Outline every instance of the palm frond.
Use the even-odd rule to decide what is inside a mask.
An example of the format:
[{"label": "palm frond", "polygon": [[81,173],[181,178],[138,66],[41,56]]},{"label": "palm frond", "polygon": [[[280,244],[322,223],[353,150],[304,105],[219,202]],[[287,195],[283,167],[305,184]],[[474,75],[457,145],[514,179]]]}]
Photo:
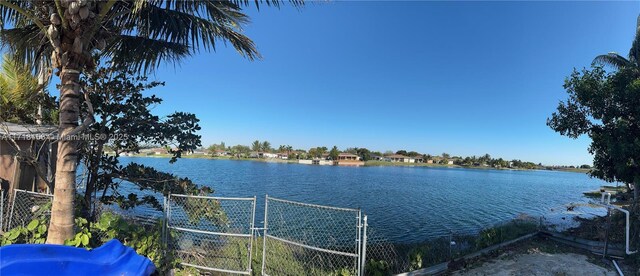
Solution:
[{"label": "palm frond", "polygon": [[[37,71],[41,65],[49,66],[50,58],[50,54],[52,50],[52,46],[49,44],[45,34],[40,31],[39,27],[34,24],[17,28],[2,30],[0,30],[0,44],[4,48],[8,48],[14,57],[14,58],[31,67],[32,72],[37,72]],[[41,60],[45,60],[44,64],[39,63]]]},{"label": "palm frond", "polygon": [[32,0],[0,0],[0,27],[5,28],[5,24],[11,27],[22,27],[34,24],[40,28],[44,33],[45,29],[45,25],[49,22],[48,12],[50,7],[54,5],[52,1]]},{"label": "palm frond", "polygon": [[[115,40],[119,39],[121,33],[128,39],[132,39],[132,37],[145,38],[145,41],[158,41],[154,46],[168,45],[172,48],[159,55],[164,56],[168,53],[173,53],[170,56],[180,60],[183,56],[195,53],[202,49],[208,51],[215,51],[217,46],[220,42],[225,43],[229,42],[240,54],[252,60],[260,57],[253,41],[241,33],[241,27],[249,21],[247,16],[240,12],[238,6],[230,2],[216,1],[182,1],[172,4],[167,3],[163,6],[155,5],[153,1],[144,1],[133,3],[124,3],[114,7],[114,11],[109,16],[118,13],[120,17],[111,21],[118,24],[112,27],[115,31],[112,35]],[[135,66],[147,70],[152,69],[158,65],[156,61],[148,59],[135,62]],[[120,50],[111,47],[111,56],[117,56],[119,52],[127,56],[126,50]],[[147,54],[142,57],[155,58],[154,55]],[[187,6],[193,10],[189,13]],[[167,61],[172,61],[168,58],[163,59]]]},{"label": "palm frond", "polygon": [[182,44],[160,40],[156,40],[144,37],[125,35],[120,35],[105,49],[104,53],[111,61],[118,65],[137,70],[148,71],[159,66],[163,62],[179,62],[184,58],[190,56],[190,52],[188,47]]},{"label": "palm frond", "polygon": [[32,74],[29,67],[14,56],[7,55],[5,54],[2,58],[2,62],[0,74],[0,88],[1,86],[3,91],[2,93],[5,100],[24,105],[30,104],[29,99],[31,99],[38,93],[37,89],[38,85],[37,77]]},{"label": "palm frond", "polygon": [[[243,34],[243,26],[249,23],[249,18],[242,12],[242,8],[254,2],[257,7],[261,4],[278,7],[286,1],[278,0],[200,0],[196,1],[174,0],[137,0],[131,1],[111,0],[93,11],[98,21],[90,23],[89,31],[81,35],[88,45],[98,48],[104,38],[110,46],[104,54],[127,65],[147,71],[155,69],[163,61],[176,62],[201,50],[215,51],[220,43],[229,44],[243,56],[251,60],[261,58],[253,41]],[[41,0],[0,0],[0,14],[2,26],[9,26],[15,29],[2,31],[2,44],[9,47],[24,61],[37,67],[39,58],[43,55],[48,66],[52,48],[48,42],[42,24],[48,25],[50,13],[61,9],[54,2]],[[300,0],[291,0],[291,5],[298,7],[305,3]],[[138,57],[130,53],[139,53]]]},{"label": "palm frond", "polygon": [[594,64],[597,64],[610,66],[616,69],[618,69],[632,65],[631,64],[631,62],[625,58],[614,52],[610,52],[610,53],[604,55],[600,55],[596,57],[593,61]]},{"label": "palm frond", "polygon": [[[225,1],[217,1],[220,2],[227,2],[236,5],[240,7],[245,7],[250,5],[254,5],[258,10],[262,4],[268,6],[279,7],[283,4],[287,2],[295,7],[299,7],[304,5],[304,0],[292,0],[288,1],[276,0],[229,0]],[[171,9],[175,8],[175,9],[184,11],[193,10],[194,5],[199,5],[195,2],[201,2],[199,1],[170,0],[151,0],[157,3],[163,2],[167,8]]]}]

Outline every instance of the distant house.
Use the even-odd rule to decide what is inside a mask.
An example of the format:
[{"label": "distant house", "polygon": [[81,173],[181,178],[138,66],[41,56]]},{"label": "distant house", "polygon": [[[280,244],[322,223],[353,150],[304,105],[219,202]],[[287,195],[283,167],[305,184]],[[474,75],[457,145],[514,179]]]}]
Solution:
[{"label": "distant house", "polygon": [[258,158],[278,158],[278,154],[265,152],[258,152]]},{"label": "distant house", "polygon": [[222,156],[227,156],[231,154],[228,151],[224,150],[215,150],[213,155],[221,157]]},{"label": "distant house", "polygon": [[189,152],[190,156],[191,154],[196,155],[204,155],[207,153],[202,149],[197,149],[191,152]]},{"label": "distant house", "polygon": [[357,155],[349,153],[340,153],[338,156],[337,160],[356,160],[356,161],[360,159],[361,158]]},{"label": "distant house", "polygon": [[337,158],[337,159],[334,163],[335,165],[346,166],[360,166],[364,165],[364,161],[361,161],[359,156],[354,154],[348,153],[340,153]]},{"label": "distant house", "polygon": [[168,151],[164,148],[153,148],[155,149],[151,149],[151,153],[152,152],[157,155],[164,154],[168,154]]},{"label": "distant house", "polygon": [[288,160],[289,158],[289,154],[287,153],[278,153],[277,156],[277,158],[285,160]]},{"label": "distant house", "polygon": [[393,154],[395,155],[390,155],[385,157],[391,162],[408,162],[408,157],[403,155],[397,154]]},{"label": "distant house", "polygon": [[47,181],[52,180],[55,173],[55,169],[57,148],[57,143],[52,143],[57,137],[57,126],[26,125],[9,123],[4,123],[0,129],[0,186],[5,192],[12,193],[14,189],[19,189],[40,192],[50,192]]},{"label": "distant house", "polygon": [[417,156],[413,157],[396,154],[392,155],[390,155],[386,157],[390,162],[412,163],[421,163],[423,162],[423,158],[421,156]]},{"label": "distant house", "polygon": [[318,165],[334,165],[334,161],[327,160],[323,159],[319,159],[317,158],[312,160],[304,159],[299,159],[298,162],[299,164]]},{"label": "distant house", "polygon": [[429,159],[425,162],[428,164],[433,164],[434,162],[434,160],[433,159]]}]

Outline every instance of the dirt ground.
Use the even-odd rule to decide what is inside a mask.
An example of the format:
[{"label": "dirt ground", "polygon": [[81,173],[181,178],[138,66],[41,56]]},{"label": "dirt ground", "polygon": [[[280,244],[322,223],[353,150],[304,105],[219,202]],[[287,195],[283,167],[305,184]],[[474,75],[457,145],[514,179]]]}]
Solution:
[{"label": "dirt ground", "polygon": [[525,254],[516,254],[507,258],[499,258],[485,263],[481,266],[465,271],[458,271],[452,275],[499,275],[503,276],[512,275],[536,275],[540,276],[577,275],[609,275],[614,276],[619,275],[615,271],[602,267],[588,261],[587,256],[571,253],[552,254],[540,252]]},{"label": "dirt ground", "polygon": [[544,239],[536,238],[497,253],[493,256],[487,256],[469,263],[461,264],[458,270],[449,274],[453,275],[464,276],[489,275],[500,275],[504,276],[519,275],[557,276],[564,275],[609,275],[613,276],[618,275],[612,264],[608,261],[604,264],[601,258],[589,253],[569,248]]}]

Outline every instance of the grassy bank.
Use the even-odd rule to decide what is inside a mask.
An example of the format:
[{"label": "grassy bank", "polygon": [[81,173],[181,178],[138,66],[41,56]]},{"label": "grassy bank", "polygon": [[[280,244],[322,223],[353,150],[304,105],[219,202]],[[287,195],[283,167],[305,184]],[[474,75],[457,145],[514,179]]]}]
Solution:
[{"label": "grassy bank", "polygon": [[570,172],[581,173],[588,173],[592,170],[590,169],[572,168],[555,168],[551,170],[554,171]]},{"label": "grassy bank", "polygon": [[628,188],[624,185],[618,186],[605,186],[601,186],[599,190],[584,192],[583,195],[588,198],[596,199],[600,199],[602,195],[602,191],[604,191],[612,194],[612,195],[615,199],[615,196],[619,194],[626,193]]},{"label": "grassy bank", "polygon": [[365,166],[400,166],[421,167],[430,167],[451,168],[461,168],[461,166],[455,165],[434,164],[424,163],[412,163],[394,162],[382,161],[372,160],[368,160],[370,161],[365,161]]}]

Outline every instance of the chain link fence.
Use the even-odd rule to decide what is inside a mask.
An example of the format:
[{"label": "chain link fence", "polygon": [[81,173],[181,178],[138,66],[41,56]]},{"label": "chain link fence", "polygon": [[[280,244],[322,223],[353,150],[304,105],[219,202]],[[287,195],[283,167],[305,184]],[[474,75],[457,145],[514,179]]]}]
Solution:
[{"label": "chain link fence", "polygon": [[[303,203],[268,197],[265,202],[264,230],[255,228],[256,198],[229,198],[179,195],[171,195],[165,199],[163,239],[170,253],[175,255],[182,265],[194,267],[207,274],[284,275],[390,275],[424,268],[448,262],[495,245],[539,230],[541,221],[544,229],[546,220],[524,216],[478,231],[454,231],[414,244],[401,244],[390,242],[374,228],[368,227],[366,218],[359,209],[340,208]],[[10,205],[7,194],[0,194],[3,227],[7,229],[28,224],[33,218],[35,212],[52,204],[52,195],[16,190]],[[132,223],[151,226],[157,225],[159,217],[128,216],[109,206],[100,206],[97,213],[112,212]],[[617,242],[624,225],[613,225],[609,228],[610,242]],[[604,229],[602,223],[596,223],[591,234],[596,235]]]},{"label": "chain link fence", "polygon": [[50,216],[50,211],[53,200],[53,195],[33,192],[15,189],[13,198],[5,198],[11,205],[10,210],[8,210],[8,218],[3,225],[5,231],[16,227],[27,226],[35,217],[40,209],[44,208],[45,215],[48,219]]},{"label": "chain link fence", "polygon": [[362,262],[363,275],[386,275],[395,274],[408,271],[410,270],[409,260],[405,251],[407,248],[395,243],[391,242],[373,228],[366,226],[366,236],[364,240],[366,241],[366,247],[364,247],[364,252]]},{"label": "chain link fence", "polygon": [[374,228],[368,227],[366,239],[366,254],[363,263],[364,275],[390,275],[432,267],[440,267],[447,268],[447,263],[483,250],[492,246],[538,232],[539,226],[539,218],[522,215],[511,220],[503,222],[481,230],[453,231],[442,231],[450,233],[431,237],[422,242],[409,244],[393,243],[388,241]]},{"label": "chain link fence", "polygon": [[7,231],[10,211],[10,207],[9,203],[8,194],[2,189],[0,189],[0,233]]},{"label": "chain link fence", "polygon": [[263,250],[262,271],[263,275],[360,275],[360,264],[362,225],[362,212],[358,209],[340,208],[303,203],[273,198],[267,196],[265,206],[265,226],[263,239]]},{"label": "chain link fence", "polygon": [[165,239],[169,249],[180,259],[182,265],[194,267],[199,269],[217,272],[244,274],[251,275],[251,255],[253,244],[253,238],[256,198],[229,198],[177,195],[170,195],[167,201],[166,209],[167,229]]}]

